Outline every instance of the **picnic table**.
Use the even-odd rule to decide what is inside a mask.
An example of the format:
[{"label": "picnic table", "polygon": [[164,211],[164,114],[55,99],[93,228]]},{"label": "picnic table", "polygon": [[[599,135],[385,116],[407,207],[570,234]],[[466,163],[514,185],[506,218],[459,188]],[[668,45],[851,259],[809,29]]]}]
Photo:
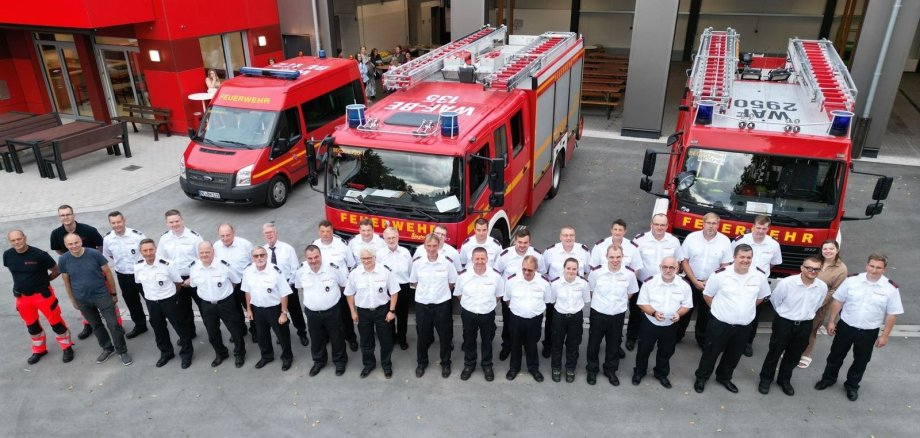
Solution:
[{"label": "picnic table", "polygon": [[[104,122],[86,121],[73,121],[75,122],[69,123],[35,132],[11,139],[7,140],[7,145],[12,159],[13,165],[17,173],[22,173],[22,167],[18,157],[17,150],[24,148],[16,146],[23,146],[32,148],[41,177],[46,177],[46,173],[42,161],[42,156],[41,147],[50,145],[52,141],[60,139],[104,125]],[[109,154],[120,155],[120,149],[116,147],[109,149]]]},{"label": "picnic table", "polygon": [[29,118],[34,116],[34,114],[28,113],[17,112],[13,111],[15,112],[10,112],[0,115],[0,125],[1,125]]},{"label": "picnic table", "polygon": [[[610,118],[613,107],[621,105],[617,98],[622,96],[624,85],[587,83],[582,83],[582,104],[603,106],[607,108],[607,118]],[[589,99],[593,96],[602,98],[600,99]]]}]

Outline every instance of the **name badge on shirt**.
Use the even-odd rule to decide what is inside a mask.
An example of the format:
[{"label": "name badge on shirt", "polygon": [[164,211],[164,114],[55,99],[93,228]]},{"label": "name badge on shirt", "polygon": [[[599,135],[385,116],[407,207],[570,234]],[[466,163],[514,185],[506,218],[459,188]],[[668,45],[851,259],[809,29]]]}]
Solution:
[{"label": "name badge on shirt", "polygon": [[325,292],[330,292],[330,288],[329,286],[325,286]]},{"label": "name badge on shirt", "polygon": [[134,255],[136,254],[136,250],[135,249],[131,249],[131,254]]}]

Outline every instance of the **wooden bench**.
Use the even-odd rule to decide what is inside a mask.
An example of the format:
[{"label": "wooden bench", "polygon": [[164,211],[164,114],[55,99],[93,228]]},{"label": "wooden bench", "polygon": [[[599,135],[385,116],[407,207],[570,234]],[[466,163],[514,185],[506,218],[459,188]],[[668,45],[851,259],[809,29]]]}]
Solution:
[{"label": "wooden bench", "polygon": [[606,108],[606,115],[608,119],[610,119],[613,108],[620,106],[622,102],[618,100],[624,94],[621,92],[615,92],[609,93],[593,91],[582,91],[581,105],[586,105],[601,106]]},{"label": "wooden bench", "polygon": [[120,155],[119,144],[124,145],[125,158],[131,158],[131,154],[127,132],[127,122],[121,122],[111,125],[103,126],[68,137],[52,141],[51,146],[43,150],[42,159],[45,170],[45,175],[49,178],[54,178],[54,170],[56,169],[60,180],[64,181],[67,179],[63,165],[64,161],[103,149],[114,149],[114,155]]},{"label": "wooden bench", "polygon": [[55,113],[49,113],[26,118],[7,123],[0,126],[0,159],[3,163],[3,167],[6,172],[11,173],[15,170],[18,173],[22,173],[22,169],[14,164],[19,163],[18,156],[13,160],[12,154],[17,154],[21,151],[31,149],[28,147],[8,144],[7,140],[31,133],[62,125],[59,115]]},{"label": "wooden bench", "polygon": [[114,120],[121,122],[131,123],[135,133],[138,132],[136,124],[139,123],[153,126],[154,139],[158,142],[158,134],[161,126],[165,127],[166,136],[171,136],[169,129],[169,119],[171,112],[169,109],[144,106],[133,104],[123,104],[122,108],[128,112],[129,116],[120,116],[114,117]]}]

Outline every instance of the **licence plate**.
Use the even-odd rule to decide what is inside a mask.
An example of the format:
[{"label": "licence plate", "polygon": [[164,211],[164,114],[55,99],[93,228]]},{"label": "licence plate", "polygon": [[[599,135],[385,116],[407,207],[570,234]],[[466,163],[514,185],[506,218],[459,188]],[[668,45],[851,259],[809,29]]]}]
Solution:
[{"label": "licence plate", "polygon": [[200,190],[199,189],[198,194],[198,195],[205,198],[216,199],[220,199],[221,197],[219,193],[215,192]]}]

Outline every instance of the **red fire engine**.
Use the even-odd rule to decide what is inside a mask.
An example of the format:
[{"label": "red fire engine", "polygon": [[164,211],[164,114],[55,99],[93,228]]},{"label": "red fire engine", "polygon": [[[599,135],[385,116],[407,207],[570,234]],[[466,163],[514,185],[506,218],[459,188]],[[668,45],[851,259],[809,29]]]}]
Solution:
[{"label": "red fire engine", "polygon": [[385,73],[382,86],[395,91],[365,112],[363,105],[349,107],[348,124],[339,128],[331,141],[325,174],[326,216],[343,236],[356,235],[359,221],[369,217],[378,233],[388,224],[399,230],[402,241],[411,245],[420,243],[437,223],[449,229],[448,243],[458,246],[472,233],[474,220],[482,216],[490,221],[490,234],[505,244],[522,217],[533,215],[545,198],[553,198],[559,189],[562,169],[572,156],[581,125],[580,94],[584,48],[582,38],[573,33],[549,32],[538,36],[506,35],[505,27],[486,27]]},{"label": "red fire engine", "polygon": [[669,152],[646,151],[641,189],[651,192],[656,154],[670,154],[664,188],[654,212],[666,212],[674,234],[681,239],[691,232],[702,228],[702,216],[711,210],[722,218],[720,231],[731,237],[747,232],[756,214],[769,215],[772,220],[770,233],[781,245],[783,264],[775,270],[785,274],[797,272],[804,257],[819,254],[820,243],[829,238],[840,240],[841,220],[868,219],[881,212],[892,181],[891,177],[869,174],[878,178],[873,195],[874,203],[867,206],[865,218],[844,217],[844,203],[849,173],[859,173],[852,168],[850,128],[857,91],[846,67],[829,41],[790,39],[786,57],[768,57],[745,53],[739,58],[739,36],[734,30],[714,31],[710,27],[701,34],[700,48],[689,74],[675,133],[668,140]]}]

